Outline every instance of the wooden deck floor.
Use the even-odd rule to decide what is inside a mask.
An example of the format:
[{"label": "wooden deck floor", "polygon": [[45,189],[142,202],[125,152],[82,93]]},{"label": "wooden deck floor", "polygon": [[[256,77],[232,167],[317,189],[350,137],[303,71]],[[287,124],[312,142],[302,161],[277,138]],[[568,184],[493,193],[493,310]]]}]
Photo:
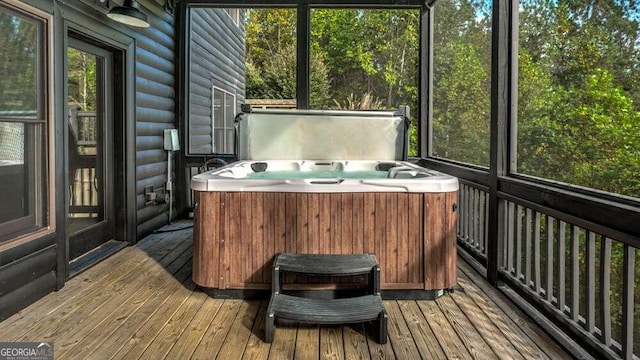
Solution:
[{"label": "wooden deck floor", "polygon": [[[366,359],[370,358],[425,359],[562,359],[570,357],[539,328],[478,276],[463,260],[459,259],[459,285],[455,293],[445,295],[436,301],[384,301],[389,315],[389,342],[381,346],[365,334],[364,325],[338,326],[310,326],[286,324],[277,327],[273,344],[262,342],[266,302],[214,299],[197,290],[191,279],[191,229],[155,234],[146,238],[136,246],[126,248],[69,281],[63,289],[46,297],[0,324],[0,341],[53,341],[56,359],[241,359]],[[179,222],[170,226],[183,227],[191,222]]]}]

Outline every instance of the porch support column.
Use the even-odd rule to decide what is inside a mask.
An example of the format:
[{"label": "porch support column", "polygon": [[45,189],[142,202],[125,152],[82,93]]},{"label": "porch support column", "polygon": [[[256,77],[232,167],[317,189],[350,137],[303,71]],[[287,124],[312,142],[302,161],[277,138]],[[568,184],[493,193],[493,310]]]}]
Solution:
[{"label": "porch support column", "polygon": [[433,30],[434,16],[432,8],[433,0],[427,4],[421,6],[420,25],[420,34],[419,57],[420,64],[419,85],[419,106],[417,110],[417,119],[419,119],[418,146],[418,157],[425,158],[431,155],[432,151],[432,122],[433,114],[432,110],[433,98],[433,45],[434,41]]},{"label": "porch support column", "polygon": [[297,57],[296,80],[296,100],[298,109],[309,109],[310,105],[310,96],[309,91],[310,79],[310,7],[308,1],[301,1],[297,7]]},{"label": "porch support column", "polygon": [[[515,72],[517,68],[517,46],[512,46],[517,40],[517,0],[493,0],[492,17],[492,54],[491,77],[491,108],[490,141],[489,205],[488,222],[487,267],[487,279],[493,285],[497,287],[500,263],[500,254],[502,254],[504,234],[504,200],[498,198],[500,188],[499,178],[509,173],[510,122],[512,118],[512,111],[517,111],[517,105],[514,101],[517,97],[516,93],[517,77]],[[515,22],[511,12],[516,12]],[[515,103],[516,107],[512,107]]]}]

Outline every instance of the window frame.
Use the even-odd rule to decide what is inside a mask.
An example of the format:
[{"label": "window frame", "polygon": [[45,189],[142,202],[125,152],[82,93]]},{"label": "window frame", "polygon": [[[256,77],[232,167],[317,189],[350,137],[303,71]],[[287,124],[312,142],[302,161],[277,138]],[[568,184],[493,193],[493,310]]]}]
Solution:
[{"label": "window frame", "polygon": [[[223,143],[222,148],[227,151],[227,132],[236,130],[233,126],[229,128],[227,126],[227,96],[232,96],[232,101],[233,109],[236,109],[236,100],[237,98],[235,92],[230,92],[218,86],[212,85],[211,98],[211,128],[212,154],[219,155],[227,155],[232,154],[236,151],[228,152],[217,152],[216,145],[216,131],[223,131]],[[222,102],[221,106],[222,110],[222,127],[216,125],[216,113],[215,108],[216,104],[215,101],[216,91],[221,92],[222,94]],[[234,150],[235,148],[235,143],[231,145]],[[235,117],[235,111],[233,111],[232,116]]]},{"label": "window frame", "polygon": [[240,24],[240,8],[224,8],[225,11],[231,19],[236,26],[239,26]]},{"label": "window frame", "polygon": [[51,46],[53,33],[52,29],[53,23],[51,14],[14,0],[8,0],[0,5],[0,11],[11,16],[15,16],[36,26],[36,36],[35,77],[36,107],[34,115],[30,116],[33,112],[28,112],[0,115],[0,122],[22,124],[24,137],[24,149],[23,164],[27,197],[26,198],[27,214],[0,224],[0,250],[17,245],[41,236],[46,232],[51,232],[55,230],[55,212],[51,210],[54,203],[54,190],[55,183],[52,176],[55,163],[51,157],[55,153],[53,145],[50,140],[54,134],[54,130],[50,120],[53,106],[48,94],[52,94],[51,87],[53,83]]}]

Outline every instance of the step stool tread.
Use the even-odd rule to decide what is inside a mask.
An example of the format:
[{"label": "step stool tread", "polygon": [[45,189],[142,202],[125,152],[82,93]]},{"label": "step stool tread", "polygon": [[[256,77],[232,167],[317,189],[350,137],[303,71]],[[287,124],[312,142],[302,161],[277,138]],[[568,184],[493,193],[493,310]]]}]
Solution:
[{"label": "step stool tread", "polygon": [[302,274],[315,275],[338,276],[357,275],[370,273],[378,264],[374,254],[348,254],[342,255],[330,254],[307,254],[279,253],[275,260],[274,266],[283,272],[293,272]]},{"label": "step stool tread", "polygon": [[328,299],[317,299],[292,296],[284,294],[273,294],[269,306],[269,311],[274,314],[276,318],[284,318],[297,321],[321,324],[337,324],[361,322],[374,320],[385,310],[380,295],[368,295],[350,298]]}]

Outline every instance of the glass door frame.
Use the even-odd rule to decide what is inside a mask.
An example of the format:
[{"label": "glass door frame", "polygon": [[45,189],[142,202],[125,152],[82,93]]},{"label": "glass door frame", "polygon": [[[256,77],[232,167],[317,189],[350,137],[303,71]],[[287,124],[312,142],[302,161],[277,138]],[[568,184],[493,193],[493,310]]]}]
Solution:
[{"label": "glass door frame", "polygon": [[[96,83],[96,92],[97,116],[102,118],[98,134],[99,139],[102,143],[102,149],[97,151],[96,162],[102,161],[102,169],[96,169],[97,188],[102,190],[102,206],[103,215],[102,220],[74,233],[69,233],[70,192],[65,200],[65,217],[67,224],[67,262],[99,246],[114,237],[114,108],[114,60],[112,51],[95,43],[90,41],[80,34],[69,30],[65,55],[65,106],[67,114],[69,109],[67,102],[68,95],[69,63],[66,55],[69,47],[94,55],[97,59]],[[66,189],[70,189],[70,175],[68,170],[70,163],[69,148],[73,139],[67,138],[67,146],[65,146],[65,158],[68,165],[64,181]],[[68,122],[64,132],[68,133]],[[99,207],[101,201],[97,201]]]}]

